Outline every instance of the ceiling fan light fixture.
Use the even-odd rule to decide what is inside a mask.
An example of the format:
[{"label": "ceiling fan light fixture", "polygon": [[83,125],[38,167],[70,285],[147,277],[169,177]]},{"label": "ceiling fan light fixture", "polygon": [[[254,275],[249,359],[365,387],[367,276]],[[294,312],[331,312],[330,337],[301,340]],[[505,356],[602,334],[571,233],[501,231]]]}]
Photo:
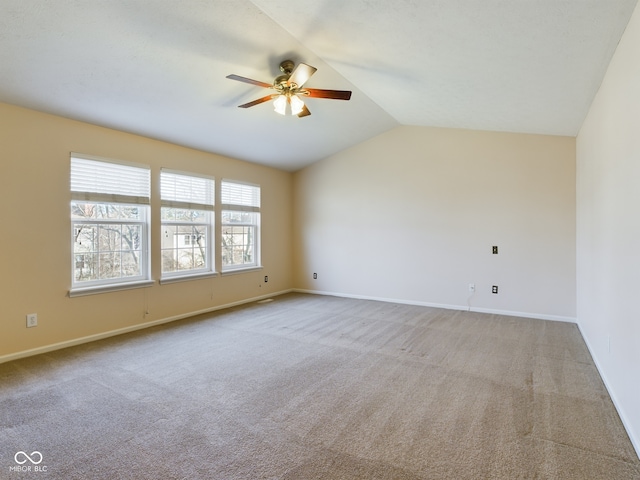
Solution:
[{"label": "ceiling fan light fixture", "polygon": [[290,111],[292,115],[301,118],[312,115],[300,96],[330,99],[350,100],[352,91],[319,89],[302,87],[317,70],[315,67],[302,63],[296,66],[292,60],[285,60],[279,65],[283,75],[278,76],[272,84],[233,74],[226,76],[230,79],[269,89],[276,90],[274,93],[238,106],[241,108],[249,108],[273,100],[274,111],[281,115],[287,115],[288,105],[290,105]]},{"label": "ceiling fan light fixture", "polygon": [[278,95],[274,101],[274,108],[275,112],[279,114],[284,115],[286,114],[287,99],[286,96],[282,95]]},{"label": "ceiling fan light fixture", "polygon": [[292,115],[297,115],[303,111],[304,106],[304,102],[296,95],[291,95],[290,97],[290,101],[292,113]]}]

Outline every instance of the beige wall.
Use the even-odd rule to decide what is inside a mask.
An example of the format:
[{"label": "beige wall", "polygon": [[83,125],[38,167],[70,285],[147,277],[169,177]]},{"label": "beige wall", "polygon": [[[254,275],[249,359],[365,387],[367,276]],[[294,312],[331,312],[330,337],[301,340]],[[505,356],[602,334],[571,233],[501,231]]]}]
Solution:
[{"label": "beige wall", "polygon": [[578,323],[637,450],[640,455],[640,304],[637,297],[640,289],[640,7],[638,5],[627,27],[577,139],[577,301]]},{"label": "beige wall", "polygon": [[[305,290],[459,308],[470,306],[475,310],[509,313],[555,319],[575,320],[575,138],[416,127],[399,127],[296,173],[294,183],[294,225],[295,287]],[[476,283],[476,293],[469,299],[468,283]],[[498,256],[491,253],[492,245],[500,247]],[[499,287],[498,296],[491,293],[492,284]]]},{"label": "beige wall", "polygon": [[[2,206],[2,234],[0,238],[0,291],[2,308],[0,312],[0,360],[44,347],[183,315],[290,289],[292,284],[291,237],[292,220],[291,209],[292,174],[227,158],[7,105],[0,103],[0,197]],[[156,283],[153,287],[72,298],[67,296],[71,281],[71,263],[69,171],[71,151],[150,165],[152,176],[152,277],[157,280],[160,275],[159,241],[160,237],[158,192],[160,167],[165,167],[182,171],[202,173],[261,184],[262,190],[262,271],[163,285]],[[24,316],[29,313],[38,313],[39,327],[27,329]],[[269,276],[269,283],[263,283],[264,274]]]}]

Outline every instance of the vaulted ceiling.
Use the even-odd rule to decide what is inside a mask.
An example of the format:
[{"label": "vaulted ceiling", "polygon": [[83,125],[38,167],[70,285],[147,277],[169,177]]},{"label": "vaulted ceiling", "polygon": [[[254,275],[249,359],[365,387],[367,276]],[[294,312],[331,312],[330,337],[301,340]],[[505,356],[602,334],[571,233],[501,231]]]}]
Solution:
[{"label": "vaulted ceiling", "polygon": [[[253,162],[294,171],[399,125],[430,126],[576,136],[637,0],[298,0],[291,2],[271,0],[4,0],[0,1],[0,101]],[[305,99],[312,115],[304,118],[277,115],[269,102],[244,110],[236,106],[269,94],[266,89],[224,78],[231,73],[270,83],[280,73],[277,65],[286,58],[318,67],[307,87],[352,90],[352,100]]]}]

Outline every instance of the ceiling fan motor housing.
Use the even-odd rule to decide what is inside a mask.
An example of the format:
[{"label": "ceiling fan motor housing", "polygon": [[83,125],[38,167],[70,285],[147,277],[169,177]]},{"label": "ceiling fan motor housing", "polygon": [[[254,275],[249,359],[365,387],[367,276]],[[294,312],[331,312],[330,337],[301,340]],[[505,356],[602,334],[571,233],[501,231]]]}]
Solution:
[{"label": "ceiling fan motor housing", "polygon": [[280,71],[284,73],[285,75],[289,76],[293,72],[295,64],[292,60],[285,60],[280,63]]},{"label": "ceiling fan motor housing", "polygon": [[274,87],[276,87],[276,89],[281,89],[285,87],[290,76],[285,74],[286,75],[281,75],[277,77],[274,81]]},{"label": "ceiling fan motor housing", "polygon": [[277,77],[274,81],[274,87],[278,90],[282,92],[288,89],[288,81],[294,69],[295,65],[292,60],[285,60],[280,63],[279,69],[283,74]]}]

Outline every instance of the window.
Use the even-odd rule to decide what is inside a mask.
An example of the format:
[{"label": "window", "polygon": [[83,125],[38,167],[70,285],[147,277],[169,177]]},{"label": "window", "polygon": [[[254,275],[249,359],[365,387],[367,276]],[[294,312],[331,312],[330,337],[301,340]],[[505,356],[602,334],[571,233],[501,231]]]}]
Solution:
[{"label": "window", "polygon": [[[196,240],[197,235],[185,235],[184,238],[184,244],[187,245],[195,244],[199,239],[199,236]],[[165,234],[167,233],[165,230]]]},{"label": "window", "polygon": [[162,274],[163,278],[192,275],[214,271],[214,265],[211,245],[214,201],[214,179],[206,177],[161,170],[162,238],[161,246],[162,254]]},{"label": "window", "polygon": [[149,242],[148,238],[149,222],[150,174],[149,167],[124,164],[71,154],[71,214],[73,251],[72,260],[72,290],[87,287],[112,286],[149,280]]},{"label": "window", "polygon": [[222,256],[222,267],[223,271],[260,266],[259,234],[260,212],[260,186],[252,185],[223,180],[221,184],[221,204],[222,214],[221,222],[222,228],[221,238]]}]

